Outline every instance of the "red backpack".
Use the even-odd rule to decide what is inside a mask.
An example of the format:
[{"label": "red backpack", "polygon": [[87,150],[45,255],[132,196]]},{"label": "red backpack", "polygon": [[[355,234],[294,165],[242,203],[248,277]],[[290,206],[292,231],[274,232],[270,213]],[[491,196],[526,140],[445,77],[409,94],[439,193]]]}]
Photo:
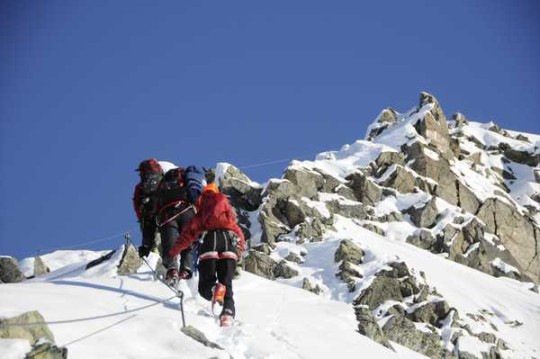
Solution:
[{"label": "red backpack", "polygon": [[232,225],[236,223],[236,220],[234,212],[226,196],[221,193],[205,192],[202,199],[200,211],[203,217],[203,225],[208,229],[230,229]]}]

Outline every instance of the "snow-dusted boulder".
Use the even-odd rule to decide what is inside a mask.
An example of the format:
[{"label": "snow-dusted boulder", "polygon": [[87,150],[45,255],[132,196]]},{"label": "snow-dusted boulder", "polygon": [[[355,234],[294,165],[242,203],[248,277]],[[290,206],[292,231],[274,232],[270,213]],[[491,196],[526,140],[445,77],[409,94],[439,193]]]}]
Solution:
[{"label": "snow-dusted boulder", "polygon": [[438,209],[436,203],[436,198],[432,197],[428,202],[420,206],[415,205],[408,209],[407,212],[410,216],[411,220],[416,226],[428,228],[435,224],[436,219],[438,214]]},{"label": "snow-dusted boulder", "polygon": [[382,191],[381,187],[367,177],[364,173],[358,171],[345,178],[349,181],[348,186],[352,189],[356,199],[366,205],[373,205],[381,200],[382,196]]},{"label": "snow-dusted boulder", "polygon": [[244,259],[244,269],[249,272],[270,279],[275,279],[274,271],[278,263],[268,255],[258,251],[250,250],[247,255]]},{"label": "snow-dusted boulder", "polygon": [[20,282],[26,280],[26,278],[23,274],[20,268],[16,259],[12,257],[6,256],[0,256],[0,283],[13,283]]}]

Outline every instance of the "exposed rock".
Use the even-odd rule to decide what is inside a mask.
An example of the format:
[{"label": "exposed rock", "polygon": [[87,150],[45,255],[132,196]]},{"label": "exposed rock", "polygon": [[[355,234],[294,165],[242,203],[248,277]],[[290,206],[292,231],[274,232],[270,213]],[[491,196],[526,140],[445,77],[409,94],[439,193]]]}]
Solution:
[{"label": "exposed rock", "polygon": [[127,275],[131,274],[136,273],[137,269],[142,265],[142,260],[139,256],[137,251],[134,247],[130,245],[125,245],[123,254],[122,258],[118,266],[118,270],[117,271],[118,275]]},{"label": "exposed rock", "polygon": [[383,173],[387,168],[394,164],[398,165],[405,166],[405,159],[404,155],[400,152],[381,152],[377,158],[374,163],[375,170],[377,171],[379,175]]},{"label": "exposed rock", "polygon": [[298,196],[303,196],[307,197],[311,199],[317,196],[318,191],[324,187],[325,182],[323,176],[318,172],[303,168],[295,167],[290,167],[286,169],[283,178],[290,181],[296,185],[298,192],[295,194]]},{"label": "exposed rock", "polygon": [[361,226],[366,229],[378,234],[382,236],[385,236],[386,234],[385,230],[382,228],[372,223],[368,222],[363,222],[365,223],[361,223]]},{"label": "exposed rock", "polygon": [[356,279],[362,278],[363,276],[354,265],[350,262],[345,260],[341,263],[339,267],[340,271],[335,275],[338,277],[346,283],[347,283],[350,292],[354,292],[356,289]]},{"label": "exposed rock", "polygon": [[461,208],[467,212],[475,215],[477,211],[480,206],[480,202],[476,196],[469,187],[464,184],[460,181],[456,179],[457,196],[457,206]]},{"label": "exposed rock", "polygon": [[358,329],[359,333],[366,336],[384,346],[393,350],[393,348],[389,342],[388,339],[380,327],[368,308],[364,306],[358,306],[354,308],[355,310],[356,318],[358,322]]},{"label": "exposed rock", "polygon": [[384,276],[390,278],[397,278],[397,279],[409,276],[411,274],[409,269],[405,263],[406,262],[402,262],[394,261],[396,262],[391,262],[386,265],[391,269],[383,269],[379,271],[376,275],[379,276]]},{"label": "exposed rock", "polygon": [[256,210],[262,202],[261,192],[262,194],[262,188],[253,185],[251,180],[235,166],[229,165],[219,183],[220,190],[229,197],[231,203],[234,207],[244,209],[248,211]]},{"label": "exposed rock", "polygon": [[284,179],[273,179],[268,182],[265,188],[262,195],[269,197],[275,200],[282,199],[286,200],[290,197],[295,197],[297,192],[297,188],[291,181]]},{"label": "exposed rock", "polygon": [[87,270],[101,264],[106,261],[112,258],[113,256],[116,252],[116,250],[112,250],[107,253],[96,259],[91,261],[86,265],[85,270]]},{"label": "exposed rock", "polygon": [[415,179],[414,175],[403,167],[398,165],[389,168],[387,171],[392,171],[390,175],[385,180],[381,182],[381,185],[393,188],[397,190],[401,193],[409,193],[414,192],[415,184]]},{"label": "exposed rock", "polygon": [[414,245],[420,248],[429,250],[433,248],[437,240],[430,231],[423,229],[418,230],[414,233],[406,238],[406,242]]},{"label": "exposed rock", "polygon": [[299,255],[293,252],[289,252],[289,253],[285,258],[285,260],[299,264],[303,263],[304,261],[304,259]]},{"label": "exposed rock", "polygon": [[35,258],[34,256],[34,276],[36,277],[50,272],[50,270],[43,261],[40,256],[36,256]]},{"label": "exposed rock", "polygon": [[433,197],[421,207],[413,206],[408,209],[407,212],[410,216],[411,220],[416,226],[420,227],[424,227],[428,228],[433,226],[435,224],[438,213],[438,209],[436,203],[436,199],[437,198]]},{"label": "exposed rock", "polygon": [[266,243],[272,244],[276,242],[279,236],[283,234],[289,233],[291,229],[283,222],[287,222],[285,215],[281,212],[277,205],[277,201],[273,199],[270,199],[263,205],[259,214],[258,219],[262,229],[262,233],[261,240]]},{"label": "exposed rock", "polygon": [[343,185],[343,182],[337,178],[319,169],[313,169],[322,176],[324,181],[323,185],[320,191],[330,193],[334,193],[339,186]]},{"label": "exposed rock", "polygon": [[455,182],[457,178],[453,172],[452,172],[448,161],[443,158],[436,159],[432,156],[428,155],[429,151],[426,146],[417,141],[410,145],[404,146],[403,150],[407,153],[407,161],[412,162],[410,166],[412,170],[416,171],[421,176],[429,178],[438,183],[435,192],[436,195],[441,198],[452,204],[457,205],[458,199]]},{"label": "exposed rock", "polygon": [[0,338],[9,339],[25,339],[29,341],[31,345],[35,344],[38,340],[43,339],[50,342],[54,342],[54,336],[48,327],[42,315],[37,311],[30,311],[15,317],[4,319],[0,319]]},{"label": "exposed rock", "polygon": [[485,201],[480,208],[476,216],[485,223],[488,231],[497,235],[501,240],[503,244],[518,264],[518,269],[522,270],[522,273],[531,278],[534,282],[538,284],[540,280],[540,247],[537,242],[540,240],[539,232],[528,219],[519,213],[516,209],[496,198],[492,198]]},{"label": "exposed rock", "polygon": [[270,255],[273,249],[269,244],[265,243],[261,243],[251,248],[256,251],[261,252],[267,255]]},{"label": "exposed rock", "polygon": [[21,282],[26,279],[21,270],[16,259],[12,257],[2,256],[0,259],[0,279],[1,283],[12,283]]},{"label": "exposed rock", "polygon": [[411,349],[432,358],[440,358],[441,347],[439,335],[435,332],[429,333],[416,329],[415,324],[405,317],[394,315],[385,323],[382,329],[388,339]]},{"label": "exposed rock", "polygon": [[275,279],[274,269],[275,269],[277,265],[276,261],[269,256],[263,253],[251,250],[247,254],[244,259],[244,269],[249,272],[270,279]]},{"label": "exposed rock", "polygon": [[208,339],[203,332],[190,325],[187,326],[182,328],[181,329],[182,333],[190,337],[205,346],[211,348],[223,350],[223,349],[220,345],[213,342]]},{"label": "exposed rock", "polygon": [[540,160],[540,153],[532,153],[525,151],[521,151],[513,148],[509,145],[505,143],[500,143],[499,148],[509,160],[522,164],[534,167],[538,167]]},{"label": "exposed rock", "polygon": [[450,312],[450,308],[446,301],[442,300],[442,301],[433,302],[429,302],[417,308],[411,313],[407,314],[407,318],[415,322],[419,322],[428,323],[434,326],[439,326],[440,321],[444,319]]},{"label": "exposed rock", "polygon": [[304,289],[318,295],[318,293],[319,295],[322,291],[321,287],[317,284],[312,284],[310,280],[308,278],[304,278],[302,284],[302,289]]},{"label": "exposed rock", "polygon": [[450,139],[446,117],[436,98],[430,94],[422,92],[420,96],[420,102],[419,107],[421,108],[428,104],[433,104],[433,108],[428,112],[422,120],[418,121],[415,127],[418,133],[430,142],[444,158],[449,159],[453,158],[453,154],[450,149]]},{"label": "exposed rock", "polygon": [[365,207],[362,203],[349,201],[332,200],[325,202],[326,206],[330,211],[331,213],[339,215],[350,218],[362,219],[366,219],[368,216],[366,212]]},{"label": "exposed rock", "polygon": [[353,305],[366,305],[372,310],[376,309],[380,305],[389,300],[402,301],[403,297],[401,293],[401,282],[395,278],[390,278],[382,276],[378,276],[373,281],[369,287],[363,290],[361,294],[353,300]]},{"label": "exposed rock", "polygon": [[362,263],[362,258],[364,254],[363,250],[352,241],[353,240],[345,239],[340,242],[340,243],[338,248],[335,253],[334,258],[335,262],[348,261],[352,263],[357,265]]},{"label": "exposed rock", "polygon": [[356,172],[346,177],[349,182],[349,186],[352,190],[357,200],[367,205],[373,205],[381,200],[382,196],[382,189],[365,175],[361,172]]},{"label": "exposed rock", "polygon": [[369,132],[366,137],[368,141],[373,139],[376,137],[386,129],[397,121],[397,112],[391,108],[387,108],[382,111],[379,115],[376,121],[368,130]]},{"label": "exposed rock", "polygon": [[299,225],[296,233],[299,239],[302,241],[306,240],[316,242],[322,241],[325,230],[325,226],[319,218],[308,218],[307,220]]},{"label": "exposed rock", "polygon": [[355,194],[353,189],[343,184],[342,184],[335,188],[335,193],[347,199],[352,200],[358,200],[358,199]]},{"label": "exposed rock", "polygon": [[286,260],[281,260],[274,268],[274,275],[277,279],[278,277],[287,278],[291,278],[296,276],[300,273],[298,271],[290,266]]},{"label": "exposed rock", "polygon": [[469,124],[469,122],[462,113],[455,113],[451,119],[455,121],[456,127],[462,127]]},{"label": "exposed rock", "polygon": [[380,222],[386,223],[387,222],[396,222],[403,221],[403,216],[401,212],[397,212],[393,211],[394,212],[387,213],[381,216],[374,217],[373,220]]},{"label": "exposed rock", "polygon": [[285,211],[285,216],[290,227],[292,228],[301,223],[305,221],[306,217],[308,216],[303,209],[298,201],[294,200],[290,200],[286,202]]},{"label": "exposed rock", "polygon": [[59,347],[52,343],[48,342],[42,342],[44,343],[35,344],[30,352],[26,354],[25,359],[67,359],[68,355],[68,349],[65,347]]}]

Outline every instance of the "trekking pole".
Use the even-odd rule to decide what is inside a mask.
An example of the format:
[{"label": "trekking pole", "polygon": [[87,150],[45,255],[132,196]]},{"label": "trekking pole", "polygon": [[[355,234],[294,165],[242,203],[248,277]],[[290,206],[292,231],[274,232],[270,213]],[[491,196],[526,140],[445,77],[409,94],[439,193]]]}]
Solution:
[{"label": "trekking pole", "polygon": [[[184,294],[182,290],[173,288],[160,278],[159,277],[156,272],[144,257],[140,257],[143,261],[150,269],[158,280],[168,288],[175,293],[177,297],[180,301],[180,305],[179,305],[182,316],[182,323],[183,327],[186,327],[185,316],[184,312],[183,303]],[[126,245],[130,245],[131,244],[137,251],[137,248],[131,239],[131,236],[129,232],[125,233],[124,238],[126,241]]]}]

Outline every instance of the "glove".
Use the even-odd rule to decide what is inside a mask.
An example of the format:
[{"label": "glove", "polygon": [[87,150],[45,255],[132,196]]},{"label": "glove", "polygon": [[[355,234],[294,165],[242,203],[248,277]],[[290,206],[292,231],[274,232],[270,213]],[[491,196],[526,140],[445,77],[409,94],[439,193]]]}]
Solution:
[{"label": "glove", "polygon": [[138,251],[139,255],[140,258],[145,257],[147,257],[149,254],[151,249],[150,248],[150,247],[143,245],[142,245],[138,247]]}]

